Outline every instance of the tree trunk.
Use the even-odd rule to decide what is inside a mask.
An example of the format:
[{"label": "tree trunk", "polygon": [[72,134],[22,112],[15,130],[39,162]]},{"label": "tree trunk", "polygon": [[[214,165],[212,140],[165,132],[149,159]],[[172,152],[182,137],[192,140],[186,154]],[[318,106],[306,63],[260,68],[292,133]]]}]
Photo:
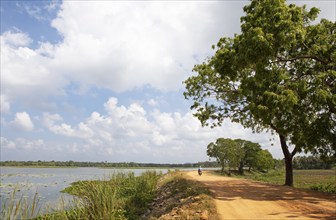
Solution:
[{"label": "tree trunk", "polygon": [[283,185],[292,186],[293,186],[293,173],[292,158],[286,158],[285,156],[285,165],[286,171],[285,184]]},{"label": "tree trunk", "polygon": [[221,164],[222,170],[221,170],[224,175],[225,167],[225,162],[222,161]]},{"label": "tree trunk", "polygon": [[239,165],[239,167],[238,171],[240,175],[243,175],[244,174],[244,170],[243,167],[244,169],[244,164],[242,160]]},{"label": "tree trunk", "polygon": [[285,159],[286,174],[285,179],[285,184],[283,185],[289,186],[293,186],[293,164],[292,160],[297,151],[297,150],[296,146],[293,151],[294,152],[290,152],[287,145],[285,136],[279,134],[281,146]]}]

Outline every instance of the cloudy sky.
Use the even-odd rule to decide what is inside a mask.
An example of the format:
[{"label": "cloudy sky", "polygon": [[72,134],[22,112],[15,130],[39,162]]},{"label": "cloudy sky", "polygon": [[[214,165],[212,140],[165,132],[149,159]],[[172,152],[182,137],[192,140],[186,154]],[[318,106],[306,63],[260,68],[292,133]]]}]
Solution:
[{"label": "cloudy sky", "polygon": [[[221,36],[232,36],[240,31],[240,18],[243,14],[242,8],[249,1],[51,1],[1,1],[1,160],[60,160],[89,161],[179,163],[208,160],[206,153],[206,145],[220,137],[245,139],[260,143],[264,149],[268,149],[277,159],[283,157],[276,137],[266,133],[255,134],[239,125],[226,121],[222,127],[214,129],[203,128],[190,111],[190,104],[183,96],[184,87],[182,81],[192,75],[192,67],[214,53],[210,48]],[[335,21],[335,0],[298,2],[296,3],[319,7],[322,11],[320,16]]]}]

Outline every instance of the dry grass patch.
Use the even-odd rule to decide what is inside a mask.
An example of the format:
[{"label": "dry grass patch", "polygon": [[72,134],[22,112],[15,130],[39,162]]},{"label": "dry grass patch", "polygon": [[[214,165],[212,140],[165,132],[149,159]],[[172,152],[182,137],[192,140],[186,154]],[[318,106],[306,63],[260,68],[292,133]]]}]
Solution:
[{"label": "dry grass patch", "polygon": [[166,175],[160,180],[157,192],[157,195],[150,207],[150,208],[143,218],[152,220],[157,219],[163,220],[174,219],[191,219],[195,220],[201,219],[205,220],[209,219],[214,220],[219,219],[213,199],[209,190],[198,182],[188,179],[183,172],[174,172]]}]

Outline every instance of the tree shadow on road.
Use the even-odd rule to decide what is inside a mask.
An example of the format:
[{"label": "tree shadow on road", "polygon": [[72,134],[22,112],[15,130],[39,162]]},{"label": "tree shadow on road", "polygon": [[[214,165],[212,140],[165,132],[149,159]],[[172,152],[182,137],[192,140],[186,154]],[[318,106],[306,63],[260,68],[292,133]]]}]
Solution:
[{"label": "tree shadow on road", "polygon": [[[204,185],[208,187],[213,192],[214,198],[223,201],[232,201],[242,199],[257,201],[268,201],[270,202],[275,201],[290,210],[295,215],[288,215],[287,218],[297,218],[296,213],[304,213],[304,215],[311,218],[325,219],[336,220],[336,195],[317,192],[301,189],[297,189],[286,186],[275,185],[254,181],[231,178],[233,180],[217,181],[202,181]],[[273,213],[274,216],[281,213]]]}]

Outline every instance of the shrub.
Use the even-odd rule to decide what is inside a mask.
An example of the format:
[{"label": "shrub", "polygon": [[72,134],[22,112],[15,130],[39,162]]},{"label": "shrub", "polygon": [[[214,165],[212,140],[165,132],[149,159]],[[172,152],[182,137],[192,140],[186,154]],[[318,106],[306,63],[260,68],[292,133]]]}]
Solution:
[{"label": "shrub", "polygon": [[310,187],[310,189],[322,192],[331,193],[336,193],[336,186],[334,184],[330,183],[325,183],[321,184],[315,184]]}]

